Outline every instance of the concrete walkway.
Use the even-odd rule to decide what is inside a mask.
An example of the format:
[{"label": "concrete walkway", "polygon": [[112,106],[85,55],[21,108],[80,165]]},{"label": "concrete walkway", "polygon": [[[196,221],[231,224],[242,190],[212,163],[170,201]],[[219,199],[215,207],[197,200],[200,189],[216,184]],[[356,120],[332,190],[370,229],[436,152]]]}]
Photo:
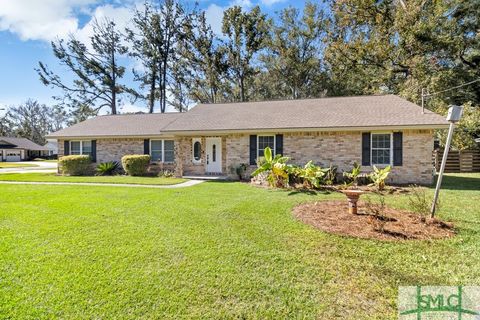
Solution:
[{"label": "concrete walkway", "polygon": [[0,168],[0,174],[3,173],[48,173],[57,172],[57,163],[53,162],[37,161],[24,161],[20,162],[12,162],[13,164],[24,165],[36,165],[33,167],[22,167],[4,168]]},{"label": "concrete walkway", "polygon": [[193,186],[204,182],[204,180],[190,180],[185,182],[177,184],[171,185],[153,185],[131,184],[125,184],[103,183],[86,183],[80,182],[76,183],[72,182],[35,182],[13,181],[0,181],[0,184],[25,185],[60,185],[79,186],[77,185],[84,186],[97,186],[120,187],[145,188],[170,189],[181,188]]}]

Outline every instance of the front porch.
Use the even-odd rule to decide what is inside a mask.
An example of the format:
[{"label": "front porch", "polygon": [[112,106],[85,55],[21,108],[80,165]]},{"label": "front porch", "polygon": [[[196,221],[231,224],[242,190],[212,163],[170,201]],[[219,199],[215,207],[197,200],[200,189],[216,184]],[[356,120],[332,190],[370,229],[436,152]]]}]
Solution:
[{"label": "front porch", "polygon": [[180,137],[176,139],[175,156],[175,175],[179,177],[187,177],[191,179],[221,180],[227,178],[228,173],[226,164],[227,160],[226,140],[226,136],[190,136],[188,137]]}]

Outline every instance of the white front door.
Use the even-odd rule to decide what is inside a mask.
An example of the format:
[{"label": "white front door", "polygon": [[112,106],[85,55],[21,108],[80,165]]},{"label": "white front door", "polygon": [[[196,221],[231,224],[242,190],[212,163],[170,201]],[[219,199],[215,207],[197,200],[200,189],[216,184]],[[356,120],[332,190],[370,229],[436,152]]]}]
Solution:
[{"label": "white front door", "polygon": [[206,172],[211,173],[222,173],[222,143],[221,138],[206,138]]}]

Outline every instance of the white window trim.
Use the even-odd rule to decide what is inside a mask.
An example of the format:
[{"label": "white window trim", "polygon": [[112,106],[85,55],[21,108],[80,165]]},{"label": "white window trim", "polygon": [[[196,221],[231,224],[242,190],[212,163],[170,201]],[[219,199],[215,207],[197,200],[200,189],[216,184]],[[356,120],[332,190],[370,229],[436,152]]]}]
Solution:
[{"label": "white window trim", "polygon": [[257,152],[256,150],[257,160],[260,156],[259,155],[259,137],[273,137],[274,145],[272,152],[272,156],[275,156],[276,144],[276,136],[271,134],[264,134],[260,135],[257,135]]},{"label": "white window trim", "polygon": [[[388,131],[390,132],[371,132],[370,137],[370,163],[372,166],[374,165],[378,167],[384,167],[389,166],[387,165],[393,166],[393,132]],[[378,164],[373,162],[372,152],[374,148],[373,147],[373,135],[380,135],[380,134],[384,135],[385,134],[389,134],[390,136],[390,146],[389,150],[390,152],[389,163],[387,164]],[[385,148],[376,148],[374,149],[381,150],[388,150]]]},{"label": "white window trim", "polygon": [[[202,160],[202,143],[201,138],[193,138],[192,141],[192,162],[195,164],[201,164]],[[195,159],[194,150],[194,146],[196,142],[199,142],[200,144],[200,159],[198,160]]]},{"label": "white window trim", "polygon": [[[152,160],[152,162],[170,163],[174,163],[175,162],[175,153],[174,156],[174,160],[166,162],[165,159],[165,141],[174,141],[173,139],[150,139],[149,142],[149,154],[151,158],[152,156],[152,141],[161,141],[161,147],[162,157],[161,161],[157,160]],[[174,149],[175,147],[175,142],[174,143]],[[173,151],[175,152],[175,148]]]},{"label": "white window trim", "polygon": [[[86,142],[90,142],[92,148],[92,140],[72,140],[70,141],[69,142],[69,154],[72,155],[72,142],[79,142],[80,144],[80,154],[78,155],[82,155],[84,154],[83,147],[83,143]],[[91,154],[93,150],[92,150],[89,155],[91,155]]]}]

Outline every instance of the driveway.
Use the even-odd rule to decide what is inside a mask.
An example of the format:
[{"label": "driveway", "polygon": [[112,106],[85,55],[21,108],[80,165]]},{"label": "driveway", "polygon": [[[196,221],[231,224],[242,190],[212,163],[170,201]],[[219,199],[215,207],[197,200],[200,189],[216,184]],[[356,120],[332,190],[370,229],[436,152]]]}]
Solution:
[{"label": "driveway", "polygon": [[34,161],[24,161],[20,162],[8,162],[11,163],[21,165],[36,165],[32,167],[24,167],[4,168],[0,168],[0,174],[3,173],[23,173],[46,172],[56,172],[57,170],[57,164],[56,162]]}]

